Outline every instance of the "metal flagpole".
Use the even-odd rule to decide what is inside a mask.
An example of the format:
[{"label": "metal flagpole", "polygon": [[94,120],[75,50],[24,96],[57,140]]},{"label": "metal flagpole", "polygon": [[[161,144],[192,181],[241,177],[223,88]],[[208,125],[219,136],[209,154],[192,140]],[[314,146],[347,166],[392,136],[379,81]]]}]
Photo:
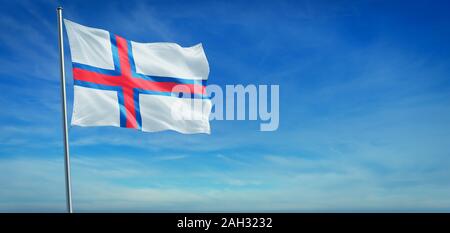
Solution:
[{"label": "metal flagpole", "polygon": [[69,142],[68,134],[67,115],[66,93],[65,76],[64,57],[63,34],[62,17],[62,13],[63,7],[57,7],[58,27],[59,48],[60,62],[61,89],[62,102],[63,124],[64,151],[65,153],[65,173],[66,193],[67,209],[69,213],[73,213],[72,204],[71,186],[70,167]]}]

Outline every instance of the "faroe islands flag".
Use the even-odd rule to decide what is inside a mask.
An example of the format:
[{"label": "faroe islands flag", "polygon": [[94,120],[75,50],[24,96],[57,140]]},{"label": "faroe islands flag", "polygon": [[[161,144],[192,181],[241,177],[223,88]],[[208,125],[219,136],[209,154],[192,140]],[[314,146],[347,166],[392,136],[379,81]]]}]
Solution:
[{"label": "faroe islands flag", "polygon": [[71,124],[81,126],[112,126],[133,128],[149,132],[172,130],[184,133],[210,133],[209,116],[211,109],[211,102],[206,93],[206,83],[210,69],[201,43],[191,47],[182,47],[174,43],[140,43],[128,40],[104,30],[84,26],[65,19],[64,21],[69,40],[73,68],[74,90],[74,103]]}]

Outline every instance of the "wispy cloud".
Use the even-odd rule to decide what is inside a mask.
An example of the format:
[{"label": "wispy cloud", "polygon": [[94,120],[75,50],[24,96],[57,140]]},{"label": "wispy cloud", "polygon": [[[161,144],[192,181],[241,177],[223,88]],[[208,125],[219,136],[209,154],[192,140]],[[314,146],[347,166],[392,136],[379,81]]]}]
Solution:
[{"label": "wispy cloud", "polygon": [[[220,182],[215,186],[198,186],[198,180],[205,179],[194,172],[183,171],[184,180],[190,180],[193,184],[188,184],[169,186],[160,184],[158,173],[165,173],[148,163],[141,163],[137,160],[120,158],[95,158],[79,157],[73,161],[73,185],[75,210],[83,212],[114,211],[154,211],[158,212],[177,211],[338,211],[360,210],[373,211],[393,210],[400,211],[410,211],[416,209],[435,211],[444,211],[450,207],[450,203],[444,194],[450,191],[447,187],[433,183],[417,182],[416,178],[395,174],[384,176],[382,180],[376,177],[378,174],[370,173],[363,167],[345,164],[333,164],[333,158],[326,162],[331,170],[342,169],[342,172],[304,172],[304,166],[294,157],[267,155],[266,159],[255,163],[252,169],[243,168],[234,170],[233,173],[216,171],[202,176]],[[15,158],[1,159],[0,168],[1,177],[0,211],[64,211],[63,159],[34,158],[23,156]],[[170,178],[172,182],[178,180],[172,173]],[[410,193],[407,198],[402,193],[406,191]],[[20,190],[21,196],[14,196]],[[394,186],[386,184],[396,182]],[[296,171],[291,169],[296,166]]]},{"label": "wispy cloud", "polygon": [[[86,128],[70,127],[75,211],[378,211],[446,211],[450,210],[449,147],[450,128],[449,63],[446,27],[430,26],[444,24],[444,20],[433,17],[427,18],[423,25],[409,23],[410,11],[380,14],[380,9],[349,2],[293,2],[231,3],[226,1],[135,4],[92,2],[88,9],[73,1],[64,2],[65,16],[80,23],[109,30],[133,40],[145,42],[168,41],[189,45],[203,41],[211,67],[210,82],[216,84],[280,84],[281,98],[280,129],[275,132],[258,132],[258,124],[250,121],[212,121],[212,135],[181,135],[171,132],[150,134],[110,127]],[[64,194],[60,105],[54,1],[26,1],[17,6],[12,2],[4,5],[0,19],[0,26],[6,33],[0,34],[0,104],[4,110],[0,115],[0,211],[64,211]],[[72,102],[71,71],[67,63],[69,110]],[[25,6],[26,16],[13,10]],[[406,30],[410,25],[415,26],[411,32]],[[435,15],[438,9],[429,8]]]}]

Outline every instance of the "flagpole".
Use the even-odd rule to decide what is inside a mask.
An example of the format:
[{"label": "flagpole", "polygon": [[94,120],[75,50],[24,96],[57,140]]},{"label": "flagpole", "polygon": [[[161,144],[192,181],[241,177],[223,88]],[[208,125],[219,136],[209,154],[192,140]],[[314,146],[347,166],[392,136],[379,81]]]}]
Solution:
[{"label": "flagpole", "polygon": [[65,175],[66,193],[67,209],[68,213],[73,213],[72,204],[71,186],[70,167],[69,141],[68,134],[67,114],[66,93],[65,76],[64,57],[63,34],[62,17],[62,13],[63,7],[57,7],[58,29],[59,46],[60,64],[61,89],[62,102],[63,124],[63,132],[65,159],[64,158],[65,166]]}]

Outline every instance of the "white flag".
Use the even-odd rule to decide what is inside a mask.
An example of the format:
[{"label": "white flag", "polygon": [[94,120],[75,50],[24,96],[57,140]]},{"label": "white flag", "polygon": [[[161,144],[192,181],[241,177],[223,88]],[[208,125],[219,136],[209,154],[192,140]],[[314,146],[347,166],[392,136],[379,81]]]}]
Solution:
[{"label": "white flag", "polygon": [[174,43],[140,43],[128,40],[104,30],[83,26],[65,19],[64,21],[69,40],[73,68],[74,88],[74,104],[71,124],[81,126],[112,126],[133,128],[149,132],[172,130],[184,133],[210,133],[209,116],[211,109],[211,103],[206,93],[206,83],[210,69],[201,43],[191,47],[182,47]]}]

